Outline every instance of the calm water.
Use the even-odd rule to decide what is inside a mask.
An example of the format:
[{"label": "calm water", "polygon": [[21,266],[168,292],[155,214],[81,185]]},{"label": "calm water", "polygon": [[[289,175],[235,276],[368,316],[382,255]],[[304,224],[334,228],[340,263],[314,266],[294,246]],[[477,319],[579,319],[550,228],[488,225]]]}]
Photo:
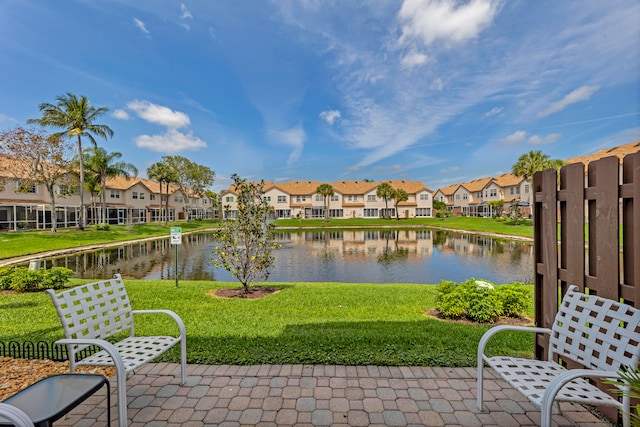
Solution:
[{"label": "calm water", "polygon": [[[462,281],[472,277],[487,279],[497,283],[516,281],[533,282],[533,245],[515,241],[501,241],[481,236],[422,229],[418,230],[387,230],[304,232],[297,233],[279,232],[276,237],[284,247],[273,252],[276,260],[269,281],[323,281],[389,283],[439,283],[442,279]],[[107,278],[118,272],[125,277],[140,279],[175,279],[175,247],[169,244],[168,238],[51,259],[43,261],[46,267],[65,266],[76,272],[73,277],[93,279]],[[183,243],[178,246],[178,270],[180,280],[201,280],[236,281],[226,270],[215,268],[210,261],[211,250],[215,243],[210,234],[183,235]]]}]

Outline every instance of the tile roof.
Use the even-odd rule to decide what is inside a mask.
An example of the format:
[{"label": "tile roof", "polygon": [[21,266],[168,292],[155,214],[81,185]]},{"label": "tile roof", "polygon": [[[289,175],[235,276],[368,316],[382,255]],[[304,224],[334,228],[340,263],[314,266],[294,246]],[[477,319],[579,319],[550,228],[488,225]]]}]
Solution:
[{"label": "tile roof", "polygon": [[614,147],[606,148],[598,151],[594,153],[575,157],[565,160],[568,164],[581,162],[586,165],[592,161],[611,156],[617,156],[622,163],[624,156],[640,151],[640,142],[634,142]]},{"label": "tile roof", "polygon": [[444,195],[448,196],[453,195],[458,188],[461,184],[454,184],[444,187],[438,189],[438,191],[442,192]]},{"label": "tile roof", "polygon": [[515,186],[521,183],[523,179],[522,177],[518,177],[511,173],[506,173],[493,178],[493,179],[499,187],[506,187]]},{"label": "tile roof", "polygon": [[474,192],[472,193],[478,192],[485,188],[492,180],[494,178],[488,177],[484,178],[477,179],[469,182],[468,182],[460,184],[460,186],[464,187],[466,189],[470,192]]}]

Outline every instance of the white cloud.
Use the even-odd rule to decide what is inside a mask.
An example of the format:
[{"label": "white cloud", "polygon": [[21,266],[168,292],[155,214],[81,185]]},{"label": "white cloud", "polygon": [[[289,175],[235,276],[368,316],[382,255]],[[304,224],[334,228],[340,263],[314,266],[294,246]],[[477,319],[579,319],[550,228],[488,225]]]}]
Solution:
[{"label": "white cloud", "polygon": [[444,84],[442,80],[443,79],[437,78],[435,79],[434,79],[430,86],[430,88],[438,91],[442,91],[444,87]]},{"label": "white cloud", "polygon": [[272,134],[276,142],[281,143],[290,147],[293,149],[287,160],[287,165],[290,165],[296,162],[301,156],[306,138],[306,134],[302,126],[299,125],[283,131],[272,131]]},{"label": "white cloud", "polygon": [[508,145],[515,145],[523,142],[526,141],[527,135],[528,134],[524,131],[517,131],[512,134],[508,136],[504,139],[504,142]]},{"label": "white cloud", "polygon": [[464,4],[454,0],[405,0],[398,14],[398,18],[402,25],[402,34],[400,38],[400,44],[417,41],[427,46],[438,40],[457,43],[476,38],[481,31],[490,25],[500,6],[500,2],[496,0],[472,0]]},{"label": "white cloud", "polygon": [[325,110],[327,111],[322,111],[319,115],[319,117],[326,121],[329,125],[333,125],[335,121],[341,118],[341,114],[339,110]]},{"label": "white cloud", "polygon": [[402,59],[401,63],[404,68],[411,68],[425,64],[428,60],[428,56],[420,52],[412,51],[405,55]]},{"label": "white cloud", "polygon": [[208,30],[208,32],[211,38],[215,39],[216,37],[216,33],[215,28],[211,27],[209,27]]},{"label": "white cloud", "polygon": [[559,112],[563,110],[572,104],[590,99],[591,95],[600,88],[597,86],[589,86],[585,85],[573,91],[567,95],[561,100],[553,103],[549,105],[546,109],[538,114],[539,117],[545,117],[557,112]]},{"label": "white cloud", "polygon": [[503,110],[503,107],[495,107],[486,113],[485,114],[486,117],[489,117],[500,114]]},{"label": "white cloud", "polygon": [[149,30],[146,27],[145,23],[137,18],[134,17],[133,19],[135,24],[142,32],[146,34],[150,34]]},{"label": "white cloud", "polygon": [[453,166],[448,168],[442,169],[441,168],[440,173],[452,173],[456,172],[460,170],[460,167],[456,166]]},{"label": "white cloud", "polygon": [[207,147],[207,144],[199,138],[193,136],[191,132],[183,133],[175,129],[168,129],[164,134],[156,135],[141,135],[135,138],[135,143],[138,147],[152,150],[157,152],[168,153],[175,153],[183,151],[193,151]]},{"label": "white cloud", "polygon": [[527,142],[530,144],[535,145],[547,144],[552,143],[559,139],[561,135],[561,134],[557,133],[553,133],[543,137],[537,135],[533,135],[529,137]]},{"label": "white cloud", "polygon": [[180,6],[181,14],[180,19],[189,19],[193,20],[193,17],[191,13],[188,9],[185,4],[181,4]]},{"label": "white cloud", "polygon": [[170,108],[145,101],[134,100],[128,103],[126,107],[137,113],[140,118],[153,123],[176,129],[182,128],[190,124],[190,119],[188,115],[182,112],[171,110]]},{"label": "white cloud", "polygon": [[193,17],[191,13],[186,6],[187,5],[181,4],[180,7],[181,13],[180,18],[181,22],[178,24],[180,25],[187,30],[190,30],[190,25],[185,21],[189,20],[193,20]]},{"label": "white cloud", "polygon": [[130,117],[128,113],[123,109],[117,109],[113,112],[112,116],[115,118],[122,120],[128,120]]},{"label": "white cloud", "polygon": [[0,115],[0,122],[11,122],[18,123],[18,120],[15,119],[11,117],[1,114]]}]

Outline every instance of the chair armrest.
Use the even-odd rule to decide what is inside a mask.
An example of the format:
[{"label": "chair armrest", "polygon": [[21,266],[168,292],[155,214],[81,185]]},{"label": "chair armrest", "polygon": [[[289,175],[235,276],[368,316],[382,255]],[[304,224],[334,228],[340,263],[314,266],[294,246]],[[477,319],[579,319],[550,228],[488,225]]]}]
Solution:
[{"label": "chair armrest", "polygon": [[126,368],[122,358],[117,349],[113,344],[105,340],[101,339],[91,339],[75,338],[73,339],[67,338],[55,341],[55,343],[63,345],[94,345],[99,347],[105,350],[111,357],[114,363],[118,376],[121,371],[124,375]]},{"label": "chair armrest", "polygon": [[170,310],[160,309],[155,310],[132,310],[132,315],[139,314],[162,314],[166,315],[170,317],[174,320],[178,327],[180,335],[180,337],[185,338],[186,336],[186,330],[183,322],[180,316],[179,316],[174,312]]},{"label": "chair armrest", "polygon": [[32,421],[25,412],[18,408],[8,404],[0,402],[0,420],[4,420],[8,421],[17,427],[33,427],[34,425]]},{"label": "chair armrest", "polygon": [[478,347],[478,366],[480,366],[484,359],[484,351],[487,344],[492,337],[498,333],[506,331],[520,331],[525,332],[540,333],[551,334],[552,330],[547,328],[533,327],[510,325],[500,325],[498,326],[494,326],[484,333],[479,342]]}]

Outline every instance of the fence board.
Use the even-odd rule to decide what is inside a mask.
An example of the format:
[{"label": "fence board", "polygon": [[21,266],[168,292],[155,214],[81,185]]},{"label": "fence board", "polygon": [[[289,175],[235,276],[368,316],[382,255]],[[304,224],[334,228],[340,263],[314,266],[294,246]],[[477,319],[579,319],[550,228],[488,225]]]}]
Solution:
[{"label": "fence board", "polygon": [[[557,312],[559,298],[570,284],[574,284],[591,293],[640,307],[640,152],[625,156],[621,166],[618,157],[604,158],[590,163],[585,174],[584,164],[577,163],[563,167],[560,172],[560,181],[558,185],[555,169],[536,173],[533,178],[534,200],[534,235],[536,322],[538,326],[549,327]],[[537,336],[535,351],[536,358],[545,359],[548,351],[548,340]],[[600,408],[613,421],[617,416],[616,411],[609,408]],[[596,381],[604,391],[611,387]],[[558,225],[560,228],[560,242],[557,242]]]}]

